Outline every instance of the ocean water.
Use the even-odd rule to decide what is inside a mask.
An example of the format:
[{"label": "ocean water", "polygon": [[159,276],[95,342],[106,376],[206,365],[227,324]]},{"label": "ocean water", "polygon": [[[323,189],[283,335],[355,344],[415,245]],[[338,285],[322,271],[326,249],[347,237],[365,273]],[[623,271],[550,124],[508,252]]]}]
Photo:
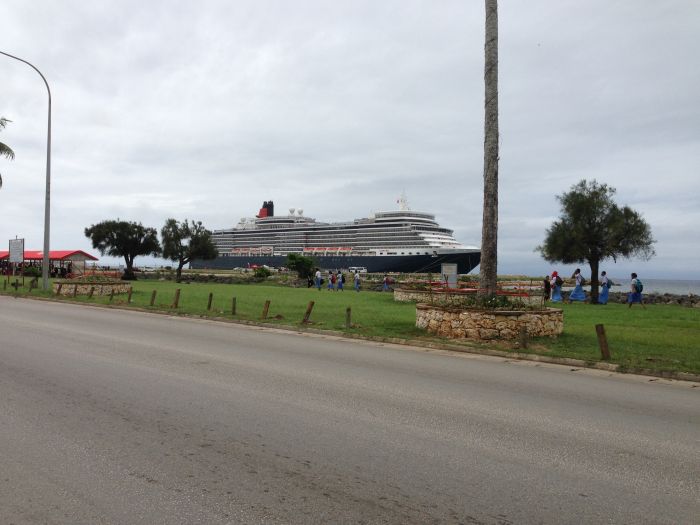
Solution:
[{"label": "ocean water", "polygon": [[[700,295],[700,280],[676,280],[654,279],[641,279],[644,287],[643,293],[648,294],[652,293],[657,294],[692,295]],[[615,285],[611,288],[611,292],[629,292],[631,278],[622,279],[613,277],[612,280]],[[564,286],[562,290],[567,291],[573,290],[573,286]],[[590,293],[590,282],[583,288]]]},{"label": "ocean water", "polygon": [[[662,294],[667,293],[681,295],[700,295],[700,280],[676,280],[654,279],[645,279],[640,276],[644,287],[643,294],[655,293]],[[612,291],[628,291],[629,287],[630,278],[623,279],[617,278],[612,278],[613,283],[621,286],[613,286]]]}]

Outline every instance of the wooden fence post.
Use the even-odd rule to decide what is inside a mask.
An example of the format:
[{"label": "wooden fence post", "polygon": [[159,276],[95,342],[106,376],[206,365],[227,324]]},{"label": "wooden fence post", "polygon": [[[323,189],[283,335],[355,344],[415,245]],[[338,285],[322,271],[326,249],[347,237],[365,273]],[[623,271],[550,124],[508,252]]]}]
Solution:
[{"label": "wooden fence post", "polygon": [[602,359],[605,360],[610,360],[610,353],[605,332],[604,325],[602,324],[596,324],[595,327],[596,331]]},{"label": "wooden fence post", "polygon": [[178,308],[179,304],[180,293],[181,289],[176,289],[174,301],[172,305],[172,308]]},{"label": "wooden fence post", "polygon": [[112,302],[114,295],[114,287],[112,287],[111,290],[109,298],[109,301]]},{"label": "wooden fence post", "polygon": [[75,297],[77,296],[77,292],[78,286],[79,285],[75,284],[73,290],[72,296]]},{"label": "wooden fence post", "polygon": [[129,289],[127,303],[130,304],[131,302],[133,290],[133,288],[131,285]]},{"label": "wooden fence post", "polygon": [[61,294],[61,290],[62,290],[63,283],[58,283],[56,294],[58,296],[62,295]]},{"label": "wooden fence post", "polygon": [[270,305],[270,300],[266,300],[266,302],[265,302],[262,314],[262,319],[267,319],[269,307]]},{"label": "wooden fence post", "polygon": [[351,316],[351,307],[347,307],[346,311],[345,326],[346,328],[350,328],[352,327]]},{"label": "wooden fence post", "polygon": [[236,297],[234,297],[232,298],[232,302],[231,311],[232,315],[236,315]]},{"label": "wooden fence post", "polygon": [[213,292],[210,292],[208,298],[207,312],[211,310],[212,301],[213,299]]},{"label": "wooden fence post", "polygon": [[520,348],[526,349],[528,346],[528,334],[527,327],[525,326],[521,326],[519,332],[519,342]]},{"label": "wooden fence post", "polygon": [[88,296],[89,299],[90,297],[90,300],[93,296],[95,288],[94,286],[91,286]]},{"label": "wooden fence post", "polygon": [[310,316],[315,303],[313,302],[315,301],[310,301],[308,304],[302,323],[308,323],[309,321]]},{"label": "wooden fence post", "polygon": [[151,307],[154,306],[155,301],[157,292],[155,291],[157,290],[153,290],[151,295],[150,304]]}]

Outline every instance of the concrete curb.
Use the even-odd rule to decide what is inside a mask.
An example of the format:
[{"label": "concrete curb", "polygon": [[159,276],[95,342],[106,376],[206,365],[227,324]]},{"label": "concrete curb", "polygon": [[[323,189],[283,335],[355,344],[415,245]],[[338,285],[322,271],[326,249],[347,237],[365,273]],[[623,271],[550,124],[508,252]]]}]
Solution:
[{"label": "concrete curb", "polygon": [[539,354],[534,354],[459,345],[435,341],[426,341],[411,339],[369,336],[315,328],[308,326],[299,326],[281,325],[257,321],[191,314],[174,311],[154,310],[133,306],[128,306],[116,304],[92,304],[72,301],[68,298],[54,298],[23,296],[20,298],[52,302],[64,302],[80,306],[134,311],[154,314],[207,320],[249,326],[254,326],[294,332],[309,333],[317,335],[329,335],[341,338],[362,340],[367,341],[465,353],[552,364],[581,368],[588,368],[623,374],[632,374],[700,383],[700,374],[686,372],[668,371],[624,366],[612,363],[587,361],[578,359],[547,356]]}]

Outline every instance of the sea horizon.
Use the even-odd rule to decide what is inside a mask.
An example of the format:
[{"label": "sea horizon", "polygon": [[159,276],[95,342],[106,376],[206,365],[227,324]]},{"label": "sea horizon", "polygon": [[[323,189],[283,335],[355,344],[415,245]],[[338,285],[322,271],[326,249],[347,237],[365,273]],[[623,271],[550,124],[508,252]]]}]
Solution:
[{"label": "sea horizon", "polygon": [[[644,287],[644,294],[656,293],[657,294],[694,295],[700,295],[700,280],[682,279],[641,279]],[[611,288],[611,292],[627,291],[629,287],[630,277],[622,278],[612,277],[611,280],[615,285]]]}]

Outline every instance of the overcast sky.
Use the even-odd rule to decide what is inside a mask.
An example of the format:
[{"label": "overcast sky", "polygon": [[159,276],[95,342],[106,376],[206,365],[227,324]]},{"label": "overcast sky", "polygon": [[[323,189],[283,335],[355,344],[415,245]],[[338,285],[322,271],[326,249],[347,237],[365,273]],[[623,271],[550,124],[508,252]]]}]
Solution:
[{"label": "overcast sky", "polygon": [[[278,215],[293,206],[320,220],[345,221],[394,207],[404,189],[412,209],[431,212],[465,244],[479,244],[481,236],[483,145],[483,46],[484,6],[482,0],[374,1],[101,1],[3,0],[0,4],[0,49],[34,63],[47,77],[53,96],[53,115],[51,248],[82,249],[98,255],[82,232],[86,226],[117,217],[160,229],[167,217],[199,219],[210,229],[226,228],[257,212],[264,200],[274,200]],[[654,259],[603,263],[610,275],[624,277],[632,270],[646,277],[698,278],[700,201],[700,3],[687,0],[500,1],[499,5],[500,149],[499,273],[542,274],[574,267],[548,264],[534,250],[560,212],[556,197],[582,179],[596,179],[616,188],[615,200],[642,213],[657,240]],[[43,237],[47,94],[40,77],[26,65],[0,55],[0,115],[13,121],[0,135],[0,140],[15,149],[16,160],[0,159],[0,247],[16,236],[26,238],[25,249],[42,249]]]}]

